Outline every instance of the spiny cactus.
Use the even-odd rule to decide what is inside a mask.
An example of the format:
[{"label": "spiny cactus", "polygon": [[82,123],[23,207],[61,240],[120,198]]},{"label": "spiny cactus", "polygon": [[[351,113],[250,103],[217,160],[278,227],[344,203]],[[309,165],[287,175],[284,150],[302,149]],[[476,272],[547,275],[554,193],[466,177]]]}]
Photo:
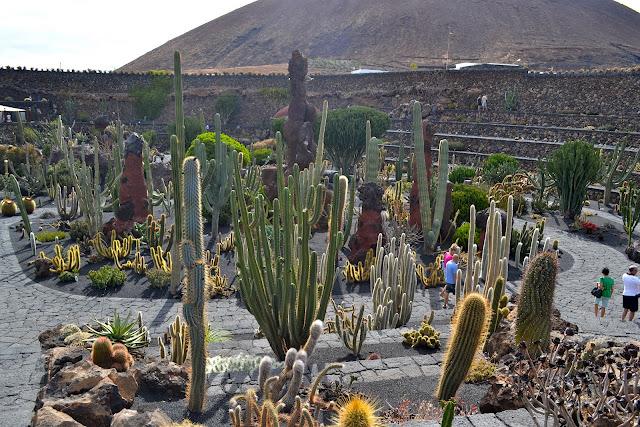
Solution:
[{"label": "spiny cactus", "polygon": [[640,158],[640,150],[634,150],[635,154],[631,155],[627,150],[628,141],[625,138],[617,143],[613,152],[607,155],[602,149],[600,155],[602,168],[601,172],[604,189],[603,201],[605,205],[609,205],[611,201],[611,193],[613,189],[622,185],[629,177],[634,170]]},{"label": "spiny cactus", "polygon": [[397,246],[395,236],[390,240],[387,254],[382,243],[382,234],[378,236],[375,262],[370,271],[370,282],[372,293],[374,313],[370,320],[371,328],[375,330],[400,327],[408,322],[411,314],[413,300],[417,284],[415,255],[406,241],[403,232]]},{"label": "spiny cactus", "polygon": [[134,361],[126,346],[120,343],[115,343],[113,346],[112,356],[111,357],[112,362],[111,367],[115,368],[119,372],[125,372],[133,365]]},{"label": "spiny cactus", "polygon": [[489,334],[495,333],[500,323],[500,321],[508,315],[509,311],[507,307],[508,297],[504,294],[505,285],[505,281],[503,277],[498,277],[492,289],[489,290],[488,298],[491,308],[491,318],[489,328]]},{"label": "spiny cactus", "polygon": [[[324,320],[335,278],[337,255],[343,243],[342,227],[348,182],[345,176],[334,175],[334,192],[331,208],[327,251],[319,258],[309,246],[313,221],[319,218],[322,202],[315,202],[318,191],[322,191],[322,184],[312,185],[310,169],[299,173],[295,164],[294,172],[287,180],[288,186],[281,187],[284,181],[279,179],[278,198],[273,201],[273,215],[270,220],[266,214],[266,202],[262,195],[258,196],[251,211],[243,197],[241,171],[242,155],[237,153],[234,172],[234,185],[231,198],[236,244],[235,248],[240,279],[239,288],[248,309],[254,316],[277,357],[282,361],[288,348],[296,348],[306,342],[310,325],[317,319]],[[264,301],[273,301],[274,306],[269,309],[264,305]],[[309,184],[306,188],[306,197],[301,196],[305,181]]]},{"label": "spiny cactus", "polygon": [[370,123],[368,120],[366,123],[367,128],[366,155],[365,182],[377,182],[380,168],[379,150],[380,142],[379,138],[371,138],[371,128]]},{"label": "spiny cactus", "polygon": [[189,329],[191,356],[191,369],[189,387],[189,402],[188,407],[190,411],[200,413],[203,408],[206,390],[206,336],[207,326],[205,306],[205,287],[207,272],[203,262],[204,250],[202,216],[202,211],[199,161],[194,157],[188,157],[184,162],[184,182],[183,203],[185,208],[184,225],[184,239],[182,243],[182,260],[187,270],[187,280],[184,292],[183,303],[183,313]]},{"label": "spiny cactus", "polygon": [[434,314],[433,310],[428,318],[425,316],[418,330],[410,330],[402,334],[404,339],[403,343],[409,345],[413,348],[421,348],[436,349],[440,347],[440,333],[432,325]]},{"label": "spiny cactus", "polygon": [[437,242],[442,224],[447,192],[449,151],[448,146],[448,141],[445,139],[440,141],[439,147],[438,164],[438,184],[435,193],[435,202],[432,207],[432,201],[430,195],[430,182],[428,182],[428,173],[425,158],[425,150],[431,147],[424,147],[424,140],[422,128],[422,115],[421,104],[415,100],[413,107],[413,133],[417,166],[416,170],[419,193],[421,223],[425,252],[433,251]]},{"label": "spiny cactus", "polygon": [[623,221],[623,226],[628,238],[628,247],[632,246],[633,238],[633,234],[640,220],[640,189],[634,185],[630,185],[627,181],[620,189],[620,211]]},{"label": "spiny cactus", "polygon": [[67,186],[62,187],[58,184],[54,193],[54,199],[58,213],[61,219],[67,221],[75,219],[80,216],[77,194],[72,186],[70,194],[67,191]]},{"label": "spiny cactus", "polygon": [[165,343],[170,338],[171,347],[170,360],[175,364],[182,365],[186,359],[188,350],[188,332],[186,324],[182,323],[178,315],[175,320],[170,326],[168,332],[165,336],[164,341],[162,338],[158,338],[158,342],[160,347],[160,357],[163,359],[168,358]]},{"label": "spiny cactus", "polygon": [[146,221],[145,238],[148,248],[153,248],[162,247],[165,252],[170,251],[173,244],[175,233],[175,225],[172,224],[167,234],[166,227],[166,217],[163,213],[158,220],[155,220],[152,214],[149,214]]},{"label": "spiny cactus", "polygon": [[335,322],[335,326],[336,332],[340,337],[345,345],[354,355],[358,355],[366,338],[367,330],[370,328],[364,314],[365,305],[361,306],[357,316],[355,313],[355,305],[347,309],[341,305],[336,306],[334,302]]},{"label": "spiny cactus", "polygon": [[9,183],[14,194],[16,202],[18,206],[22,219],[26,235],[29,235],[32,231],[31,224],[28,215],[27,210],[23,201],[21,191],[15,175],[11,174],[9,179]]},{"label": "spiny cactus", "polygon": [[545,350],[548,346],[550,338],[551,318],[558,266],[556,253],[550,252],[543,252],[529,260],[529,264],[526,268],[522,282],[517,309],[515,337],[516,343],[526,342],[531,350],[535,352]]},{"label": "spiny cactus", "polygon": [[112,344],[109,338],[105,337],[98,337],[94,342],[92,346],[91,359],[94,364],[101,367],[105,369],[111,368],[112,364],[112,355],[113,351]]},{"label": "spiny cactus", "polygon": [[174,54],[174,79],[176,128],[176,135],[172,135],[170,139],[170,147],[172,174],[174,209],[175,239],[172,256],[173,260],[170,294],[175,294],[182,279],[182,265],[179,252],[181,248],[183,233],[183,200],[182,196],[183,186],[183,163],[185,152],[185,135],[183,101],[183,93],[181,59],[180,53],[176,51]]},{"label": "spiny cactus", "polygon": [[144,177],[147,188],[147,199],[151,204],[154,196],[153,181],[151,165],[152,161],[151,157],[150,148],[148,143],[143,137],[143,152],[142,150],[143,158],[143,163]]},{"label": "spiny cactus", "polygon": [[441,369],[441,373],[436,393],[437,399],[441,401],[453,398],[464,380],[478,350],[484,342],[490,315],[486,298],[479,293],[471,293],[462,300],[460,307],[456,310],[452,332]]},{"label": "spiny cactus", "polygon": [[372,401],[362,396],[353,393],[346,401],[340,404],[337,415],[334,421],[336,426],[345,427],[376,427],[381,425],[378,416],[376,415],[379,409]]}]

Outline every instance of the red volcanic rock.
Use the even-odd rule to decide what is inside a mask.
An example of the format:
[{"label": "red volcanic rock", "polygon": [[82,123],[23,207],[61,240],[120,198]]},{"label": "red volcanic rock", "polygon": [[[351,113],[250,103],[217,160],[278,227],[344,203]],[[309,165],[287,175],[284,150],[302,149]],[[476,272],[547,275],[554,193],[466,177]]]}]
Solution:
[{"label": "red volcanic rock", "polygon": [[308,70],[307,59],[297,50],[292,53],[288,68],[289,74],[291,99],[287,111],[288,116],[283,128],[283,135],[286,142],[286,157],[287,169],[290,171],[296,162],[302,171],[315,159],[316,145],[314,138],[314,124],[316,116],[316,109],[307,102],[305,82]]},{"label": "red volcanic rock", "polygon": [[131,230],[135,222],[141,223],[145,221],[150,212],[150,204],[147,198],[147,188],[145,182],[143,169],[142,154],[143,141],[136,133],[132,133],[127,139],[125,143],[124,163],[122,175],[120,179],[119,200],[119,205],[115,213],[115,218],[106,224],[103,228],[105,235],[109,235],[111,229],[115,229],[119,236]]},{"label": "red volcanic rock", "polygon": [[375,250],[377,243],[378,235],[383,232],[381,210],[382,212],[382,200],[383,190],[381,186],[375,183],[367,183],[358,188],[358,196],[362,203],[362,211],[358,219],[357,230],[355,234],[350,237],[349,244],[350,253],[348,258],[351,263],[355,264],[361,261],[364,263],[367,253],[371,249]]},{"label": "red volcanic rock", "polygon": [[[413,163],[413,169],[412,173],[413,179],[413,184],[411,190],[409,199],[410,205],[409,225],[416,228],[419,232],[422,229],[421,220],[419,194],[417,174],[417,159],[415,159]],[[426,120],[423,120],[422,127],[424,142],[424,148],[428,188],[431,188],[432,172],[432,155],[431,151],[433,135],[433,130]]]},{"label": "red volcanic rock", "polygon": [[277,179],[277,167],[274,165],[267,165],[262,168],[261,172],[261,176],[264,187],[265,194],[270,201],[272,201],[278,196]]}]

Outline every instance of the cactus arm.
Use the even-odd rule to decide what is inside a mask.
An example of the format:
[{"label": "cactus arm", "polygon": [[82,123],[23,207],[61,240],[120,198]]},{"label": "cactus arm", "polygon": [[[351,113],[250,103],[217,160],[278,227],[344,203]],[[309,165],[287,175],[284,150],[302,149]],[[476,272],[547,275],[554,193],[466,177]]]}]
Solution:
[{"label": "cactus arm", "polygon": [[438,177],[439,177],[434,210],[433,217],[433,232],[436,239],[439,237],[441,228],[443,221],[443,217],[446,200],[449,168],[448,165],[449,154],[448,141],[444,139],[440,141],[438,163]]},{"label": "cactus arm", "polygon": [[425,156],[424,140],[422,130],[422,115],[421,104],[415,100],[413,107],[413,134],[417,167],[420,209],[421,221],[424,244],[424,250],[429,251],[432,247],[433,242],[428,238],[432,225],[430,192],[427,174]]},{"label": "cactus arm", "polygon": [[11,173],[9,181],[12,191],[16,199],[16,203],[20,211],[26,235],[30,235],[32,232],[31,224],[23,201],[21,191],[15,175]]}]

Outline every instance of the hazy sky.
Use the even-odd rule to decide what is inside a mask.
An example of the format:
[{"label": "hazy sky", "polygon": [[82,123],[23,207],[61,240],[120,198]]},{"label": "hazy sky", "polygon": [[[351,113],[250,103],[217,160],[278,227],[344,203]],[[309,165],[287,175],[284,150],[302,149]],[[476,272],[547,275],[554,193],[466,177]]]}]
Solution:
[{"label": "hazy sky", "polygon": [[[9,1],[0,8],[3,16],[0,28],[0,66],[6,65],[45,68],[94,69],[109,70],[119,67],[163,43],[187,31],[239,7],[252,2],[252,0],[182,0],[170,2],[166,0],[111,0],[107,2],[99,2],[95,0],[59,0],[52,2],[41,0],[26,1]],[[640,0],[616,0],[621,3],[640,11]]]}]

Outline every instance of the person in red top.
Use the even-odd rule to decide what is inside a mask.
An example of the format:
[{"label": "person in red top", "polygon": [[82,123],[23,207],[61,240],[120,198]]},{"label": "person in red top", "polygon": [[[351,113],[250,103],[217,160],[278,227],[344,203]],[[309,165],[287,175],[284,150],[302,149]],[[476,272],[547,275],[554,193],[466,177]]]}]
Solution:
[{"label": "person in red top", "polygon": [[[444,255],[444,259],[441,267],[442,267],[443,274],[444,273],[447,263],[452,260],[454,256],[458,253],[459,249],[458,245],[454,243],[453,243],[450,248]],[[439,295],[443,298],[445,298],[446,289],[444,287]]]}]

